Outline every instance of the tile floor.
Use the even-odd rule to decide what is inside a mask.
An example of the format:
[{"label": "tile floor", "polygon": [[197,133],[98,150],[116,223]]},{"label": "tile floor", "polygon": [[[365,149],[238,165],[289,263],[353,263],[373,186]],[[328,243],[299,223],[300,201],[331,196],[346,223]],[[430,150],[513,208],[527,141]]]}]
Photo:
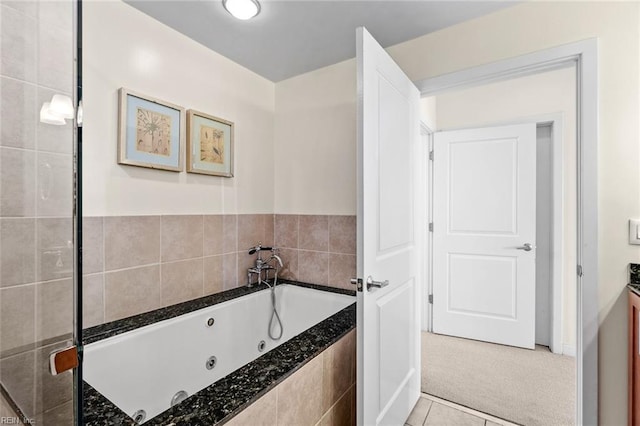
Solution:
[{"label": "tile floor", "polygon": [[516,426],[515,424],[442,399],[423,393],[413,409],[409,417],[406,421],[405,426]]}]

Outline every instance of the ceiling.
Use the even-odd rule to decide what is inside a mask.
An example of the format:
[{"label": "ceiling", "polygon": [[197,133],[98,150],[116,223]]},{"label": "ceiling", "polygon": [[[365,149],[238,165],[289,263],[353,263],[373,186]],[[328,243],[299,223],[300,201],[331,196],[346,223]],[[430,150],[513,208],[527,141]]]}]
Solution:
[{"label": "ceiling", "polygon": [[355,28],[365,26],[384,48],[455,24],[484,15],[514,4],[514,1],[487,1],[367,0],[353,1],[297,0],[261,0],[261,13],[252,20],[242,21],[235,19],[224,10],[221,0],[124,0],[129,4],[152,17],[239,64],[270,80],[275,82],[345,60],[355,56]]}]

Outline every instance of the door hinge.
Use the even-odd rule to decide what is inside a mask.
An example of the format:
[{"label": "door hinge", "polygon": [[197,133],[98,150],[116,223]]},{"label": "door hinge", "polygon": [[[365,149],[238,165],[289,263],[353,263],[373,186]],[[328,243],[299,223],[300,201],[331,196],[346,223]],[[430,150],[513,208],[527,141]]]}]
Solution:
[{"label": "door hinge", "polygon": [[577,265],[577,273],[578,277],[582,277],[583,275],[583,269],[581,265]]},{"label": "door hinge", "polygon": [[428,297],[428,302],[429,304],[433,304],[433,294],[429,294]]},{"label": "door hinge", "polygon": [[434,159],[434,152],[432,149],[429,153],[429,160],[433,161]]},{"label": "door hinge", "polygon": [[428,228],[429,232],[433,232],[433,222],[430,222],[428,226]]}]

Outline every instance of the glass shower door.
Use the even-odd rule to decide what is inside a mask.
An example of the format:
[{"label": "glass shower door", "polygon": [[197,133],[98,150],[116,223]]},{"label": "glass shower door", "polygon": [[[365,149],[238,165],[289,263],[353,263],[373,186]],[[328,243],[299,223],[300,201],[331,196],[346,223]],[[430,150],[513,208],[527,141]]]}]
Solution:
[{"label": "glass shower door", "polygon": [[76,1],[0,0],[0,424],[16,424],[18,418],[24,424],[51,425],[73,425],[77,417],[74,408],[77,372],[67,371],[53,376],[50,371],[50,355],[56,351],[73,345],[79,337],[75,329],[80,329],[74,294],[79,281],[75,259],[77,250],[74,211],[74,161],[77,143],[74,118],[76,83]]}]

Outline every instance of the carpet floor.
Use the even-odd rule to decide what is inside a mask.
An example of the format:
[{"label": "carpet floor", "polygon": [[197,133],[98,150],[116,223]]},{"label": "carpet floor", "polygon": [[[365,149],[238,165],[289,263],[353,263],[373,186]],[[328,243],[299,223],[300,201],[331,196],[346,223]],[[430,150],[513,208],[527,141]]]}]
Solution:
[{"label": "carpet floor", "polygon": [[575,358],[551,353],[547,348],[541,347],[531,350],[422,332],[422,392],[516,423],[529,426],[567,426],[575,424]]}]

